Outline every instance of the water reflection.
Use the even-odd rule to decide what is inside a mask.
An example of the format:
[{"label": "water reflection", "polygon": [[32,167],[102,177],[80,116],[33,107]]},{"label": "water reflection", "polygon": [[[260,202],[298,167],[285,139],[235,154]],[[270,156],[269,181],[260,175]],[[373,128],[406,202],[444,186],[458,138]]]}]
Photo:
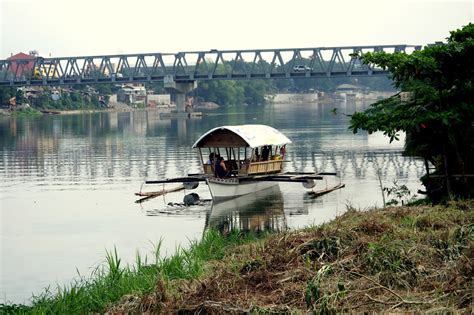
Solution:
[{"label": "water reflection", "polygon": [[243,232],[278,232],[286,230],[287,226],[285,217],[283,197],[278,185],[270,188],[251,194],[220,202],[214,202],[206,218],[205,229],[213,228],[225,234],[235,230]]},{"label": "water reflection", "polygon": [[[343,115],[333,117],[320,105],[300,106],[296,109],[292,106],[268,108],[269,114],[261,118],[264,111],[257,109],[231,112],[209,113],[205,120],[173,119],[162,119],[157,111],[145,111],[44,117],[35,119],[0,119],[0,149],[3,154],[3,162],[0,166],[8,177],[24,176],[26,171],[31,175],[67,177],[74,176],[79,180],[92,179],[105,176],[117,180],[127,177],[136,177],[152,179],[163,176],[169,177],[185,175],[190,172],[198,172],[200,162],[191,147],[195,140],[203,133],[219,124],[248,123],[267,123],[281,130],[291,138],[294,144],[288,150],[289,161],[285,166],[288,171],[338,171],[341,175],[350,174],[361,179],[365,178],[372,168],[376,168],[384,176],[393,171],[402,178],[419,161],[401,155],[402,146],[386,147],[388,141],[384,138],[375,143],[371,143],[376,136],[362,133],[355,137],[347,130],[346,119]],[[359,107],[343,104],[342,110],[353,110]],[[422,166],[416,170],[416,176],[420,177],[424,171]],[[313,116],[318,118],[316,123],[311,120]],[[281,115],[286,118],[280,121]]]}]

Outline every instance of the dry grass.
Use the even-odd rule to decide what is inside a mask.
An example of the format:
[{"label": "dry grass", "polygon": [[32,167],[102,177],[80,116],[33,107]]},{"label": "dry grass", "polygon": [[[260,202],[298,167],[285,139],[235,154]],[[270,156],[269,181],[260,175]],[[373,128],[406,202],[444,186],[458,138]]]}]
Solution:
[{"label": "dry grass", "polygon": [[210,262],[202,278],[191,280],[158,281],[155,293],[138,298],[125,297],[134,303],[122,303],[111,308],[109,313],[197,313],[201,314],[242,313],[304,313],[310,311],[317,313],[362,312],[454,312],[469,313],[473,310],[474,246],[473,201],[464,201],[442,206],[395,207],[361,212],[352,209],[330,223],[314,228],[274,235],[259,241],[237,247],[227,252],[224,259]]}]

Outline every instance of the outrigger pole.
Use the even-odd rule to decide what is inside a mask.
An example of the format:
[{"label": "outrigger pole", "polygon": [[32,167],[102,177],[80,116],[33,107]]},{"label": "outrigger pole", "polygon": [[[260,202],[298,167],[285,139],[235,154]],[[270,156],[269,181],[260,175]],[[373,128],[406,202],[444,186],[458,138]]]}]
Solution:
[{"label": "outrigger pole", "polygon": [[154,184],[173,183],[186,183],[193,182],[206,181],[206,176],[202,175],[204,176],[194,177],[183,177],[171,178],[160,180],[153,180],[145,181],[145,184]]},{"label": "outrigger pole", "polygon": [[[334,175],[332,176],[337,176],[337,173],[333,173],[323,172],[319,173],[303,172],[285,172],[285,173],[273,175],[272,174],[264,175],[250,176],[234,177],[240,181],[238,182],[251,181],[264,181],[287,182],[306,182],[309,180],[324,180],[323,176]],[[207,176],[204,174],[190,174],[186,177],[182,177],[170,178],[159,180],[153,180],[145,181],[145,184],[152,184],[175,183],[186,183],[206,181]]]}]

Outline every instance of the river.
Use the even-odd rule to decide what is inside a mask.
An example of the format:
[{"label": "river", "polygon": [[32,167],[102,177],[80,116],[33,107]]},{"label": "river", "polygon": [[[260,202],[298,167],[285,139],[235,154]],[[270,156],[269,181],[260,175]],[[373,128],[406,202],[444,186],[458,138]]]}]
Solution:
[{"label": "river", "polygon": [[[152,259],[154,248],[162,238],[162,255],[172,254],[178,246],[186,247],[190,240],[199,239],[206,228],[213,226],[223,230],[284,230],[319,224],[340,215],[350,206],[363,209],[382,205],[380,182],[386,187],[404,183],[413,193],[421,188],[418,179],[424,172],[422,160],[401,156],[402,142],[391,143],[381,134],[353,133],[348,130],[348,114],[363,110],[367,105],[363,103],[336,103],[296,105],[281,104],[256,107],[232,107],[209,111],[200,119],[162,119],[157,111],[114,112],[70,115],[58,115],[29,118],[0,117],[0,212],[1,216],[0,302],[28,303],[33,293],[37,295],[49,286],[53,291],[58,285],[64,286],[80,276],[88,277],[96,267],[104,262],[106,252],[116,248],[123,263],[134,264],[137,252]],[[287,171],[311,171],[338,172],[340,177],[317,183],[316,189],[341,181],[347,187],[317,198],[312,198],[300,184],[281,183],[278,189],[216,205],[206,202],[199,206],[185,207],[172,204],[182,202],[184,192],[178,192],[138,204],[134,192],[160,190],[161,186],[142,185],[145,179],[181,176],[200,171],[197,155],[191,147],[201,134],[218,125],[250,124],[268,124],[281,131],[293,141],[288,150]],[[202,199],[211,198],[206,185],[201,184],[196,191]]]}]

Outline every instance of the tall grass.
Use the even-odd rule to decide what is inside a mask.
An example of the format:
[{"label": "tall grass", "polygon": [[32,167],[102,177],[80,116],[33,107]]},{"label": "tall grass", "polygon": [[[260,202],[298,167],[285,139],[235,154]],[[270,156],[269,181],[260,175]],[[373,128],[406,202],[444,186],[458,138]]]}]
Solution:
[{"label": "tall grass", "polygon": [[171,257],[162,257],[161,253],[162,239],[156,244],[154,249],[155,263],[147,264],[147,257],[143,257],[137,253],[135,265],[123,265],[116,248],[112,251],[106,251],[106,263],[99,266],[92,272],[90,279],[80,275],[78,279],[68,286],[58,287],[54,290],[49,289],[37,296],[33,296],[31,306],[11,304],[0,304],[0,314],[80,314],[102,312],[110,305],[120,300],[123,296],[132,294],[139,296],[152,292],[158,280],[185,279],[191,279],[199,277],[205,271],[204,266],[206,261],[221,259],[228,247],[249,242],[257,237],[252,234],[242,234],[237,231],[223,237],[218,231],[210,230],[204,233],[202,240],[198,241],[190,241],[189,249],[179,248]]}]

